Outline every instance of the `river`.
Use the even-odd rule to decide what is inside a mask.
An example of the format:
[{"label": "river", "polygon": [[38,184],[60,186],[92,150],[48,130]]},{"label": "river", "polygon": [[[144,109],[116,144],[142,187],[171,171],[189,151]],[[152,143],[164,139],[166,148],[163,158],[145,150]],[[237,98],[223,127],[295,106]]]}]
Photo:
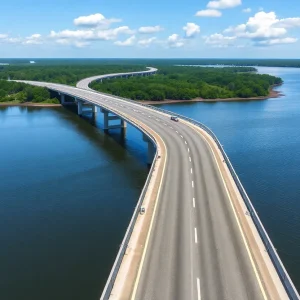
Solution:
[{"label": "river", "polygon": [[[101,131],[103,126],[101,113],[95,119],[86,111],[85,119],[77,117],[72,111],[62,108],[10,107],[0,107],[0,153],[1,157],[0,204],[0,299],[11,300],[23,298],[34,300],[95,300],[99,298],[117,251],[148,172],[146,164],[146,147],[139,132],[129,125],[125,140],[117,129],[108,136]],[[185,103],[166,105],[162,107],[191,117],[205,123],[216,133],[224,147],[295,284],[300,290],[300,192],[298,185],[300,178],[300,104],[300,69],[259,67],[260,72],[282,77],[285,83],[279,89],[285,96],[264,101],[205,103]]]}]

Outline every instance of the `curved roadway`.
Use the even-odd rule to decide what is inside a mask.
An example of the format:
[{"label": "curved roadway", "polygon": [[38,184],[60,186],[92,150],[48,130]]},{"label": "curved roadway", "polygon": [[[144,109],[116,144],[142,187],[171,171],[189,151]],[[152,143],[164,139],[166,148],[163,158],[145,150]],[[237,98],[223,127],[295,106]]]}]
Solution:
[{"label": "curved roadway", "polygon": [[[166,145],[168,157],[156,215],[136,292],[135,299],[142,300],[181,300],[190,299],[219,300],[223,299],[230,300],[261,300],[265,298],[260,287],[259,280],[255,272],[247,251],[219,170],[213,154],[208,144],[201,135],[183,122],[174,122],[168,117],[146,107],[87,90],[56,84],[36,82],[26,82],[30,84],[42,86],[84,99],[99,106],[104,105],[109,108],[122,112],[144,123],[160,135]],[[88,88],[89,78],[81,87]]]}]

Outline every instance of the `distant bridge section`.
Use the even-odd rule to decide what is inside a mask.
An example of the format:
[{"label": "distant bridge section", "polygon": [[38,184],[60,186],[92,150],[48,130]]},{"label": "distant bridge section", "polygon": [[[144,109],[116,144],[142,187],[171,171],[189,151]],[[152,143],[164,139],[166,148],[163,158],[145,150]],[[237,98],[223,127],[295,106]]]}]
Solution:
[{"label": "distant bridge section", "polygon": [[151,67],[147,67],[148,70],[144,71],[133,72],[123,73],[117,73],[102,75],[86,78],[78,82],[76,86],[77,88],[88,89],[93,90],[89,88],[89,84],[94,81],[98,81],[102,82],[102,80],[107,79],[122,78],[126,78],[136,76],[148,76],[156,74],[157,71],[159,71],[155,68]]}]

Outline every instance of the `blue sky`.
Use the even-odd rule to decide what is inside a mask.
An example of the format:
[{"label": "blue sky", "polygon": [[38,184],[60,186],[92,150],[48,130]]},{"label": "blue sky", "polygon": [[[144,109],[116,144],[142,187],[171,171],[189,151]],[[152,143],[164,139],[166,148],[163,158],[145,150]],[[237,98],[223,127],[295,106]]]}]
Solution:
[{"label": "blue sky", "polygon": [[187,0],[183,1],[159,0],[144,1],[130,0],[92,0],[78,1],[54,0],[50,1],[24,0],[11,0],[1,3],[0,34],[0,57],[71,57],[125,57],[132,58],[136,57],[147,58],[156,57],[219,58],[298,58],[300,51],[300,5],[299,0],[284,1],[280,0],[205,0]]}]

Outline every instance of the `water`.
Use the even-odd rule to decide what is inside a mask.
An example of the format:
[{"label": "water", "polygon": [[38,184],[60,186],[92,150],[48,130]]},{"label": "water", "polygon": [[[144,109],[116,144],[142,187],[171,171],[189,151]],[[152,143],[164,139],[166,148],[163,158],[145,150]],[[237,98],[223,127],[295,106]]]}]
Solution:
[{"label": "water", "polygon": [[248,194],[258,213],[295,285],[300,291],[300,190],[299,186],[300,178],[300,69],[288,68],[278,68],[258,67],[259,73],[266,73],[281,77],[285,82],[283,86],[276,88],[286,96],[280,98],[263,101],[176,104],[162,105],[161,107],[187,116],[202,122],[212,129],[223,145]]},{"label": "water", "polygon": [[[71,112],[61,108],[28,108],[16,107],[6,108],[0,107],[0,155],[1,159],[0,188],[0,299],[7,300],[23,299],[38,300],[43,299],[74,300],[99,299],[102,290],[146,178],[148,170],[144,162],[146,158],[146,149],[139,132],[129,127],[127,140],[123,140],[116,130],[111,138]],[[103,126],[98,121],[97,126]]]},{"label": "water", "polygon": [[[48,108],[0,107],[0,167],[0,299],[9,300],[21,299],[40,300],[97,300],[100,295],[147,175],[146,158],[146,146],[137,130],[129,126],[125,140],[117,129],[110,136],[105,135],[97,127],[103,128],[101,113],[94,121],[90,113],[86,113],[87,121],[62,108]],[[279,88],[286,96],[265,101],[211,103],[194,103],[163,105],[162,107],[194,118],[211,127],[218,136],[230,158],[294,282],[300,290],[300,191],[298,187],[300,178],[300,131],[300,69],[276,68],[259,68],[260,72],[272,74],[284,78],[285,84]],[[95,122],[96,128],[86,121]]]}]

